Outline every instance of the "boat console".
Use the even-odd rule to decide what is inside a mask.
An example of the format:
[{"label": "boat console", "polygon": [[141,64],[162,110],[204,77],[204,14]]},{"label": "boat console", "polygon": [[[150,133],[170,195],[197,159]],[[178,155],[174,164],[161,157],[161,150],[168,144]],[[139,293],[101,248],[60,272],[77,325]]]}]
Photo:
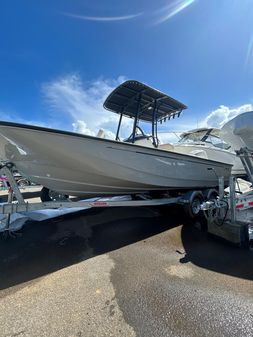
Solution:
[{"label": "boat console", "polygon": [[134,144],[138,144],[138,145],[150,147],[154,147],[152,135],[145,134],[145,133],[141,127],[140,126],[136,126],[136,131],[135,136],[133,133],[127,138],[122,141],[129,143],[133,143],[133,138],[134,140]]}]

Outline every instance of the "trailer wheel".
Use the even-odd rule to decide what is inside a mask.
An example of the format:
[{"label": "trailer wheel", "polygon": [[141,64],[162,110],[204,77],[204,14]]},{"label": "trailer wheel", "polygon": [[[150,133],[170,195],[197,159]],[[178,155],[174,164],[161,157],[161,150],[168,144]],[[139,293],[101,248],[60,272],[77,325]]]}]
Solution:
[{"label": "trailer wheel", "polygon": [[68,196],[66,195],[60,194],[60,193],[49,189],[45,187],[43,187],[40,193],[40,197],[42,202],[55,201],[59,201],[68,199]]},{"label": "trailer wheel", "polygon": [[23,178],[22,178],[18,180],[17,183],[20,187],[26,187],[30,185],[30,183],[27,179]]},{"label": "trailer wheel", "polygon": [[205,191],[204,190],[203,196],[204,194],[204,198],[206,201],[215,200],[216,200],[219,195],[219,192],[215,189],[209,189]]},{"label": "trailer wheel", "polygon": [[201,205],[204,199],[203,195],[202,193],[198,191],[194,191],[190,196],[189,201],[184,207],[184,211],[187,216],[193,219],[199,216],[201,211]]}]

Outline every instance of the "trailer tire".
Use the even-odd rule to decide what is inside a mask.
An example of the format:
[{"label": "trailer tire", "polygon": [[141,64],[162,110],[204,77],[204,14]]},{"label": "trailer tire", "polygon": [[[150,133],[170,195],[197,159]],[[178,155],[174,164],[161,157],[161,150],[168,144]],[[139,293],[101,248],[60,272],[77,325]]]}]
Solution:
[{"label": "trailer tire", "polygon": [[201,212],[201,205],[204,199],[203,195],[202,193],[198,191],[193,191],[187,203],[184,207],[184,211],[187,217],[189,217],[193,219],[199,217]]},{"label": "trailer tire", "polygon": [[219,195],[219,192],[215,189],[209,189],[205,191],[204,190],[203,196],[204,194],[204,198],[206,201],[215,200],[216,200]]},{"label": "trailer tire", "polygon": [[17,181],[18,186],[23,187],[25,187],[30,186],[30,182],[26,179],[24,178],[22,178]]},{"label": "trailer tire", "polygon": [[59,193],[48,189],[49,188],[43,187],[40,193],[40,197],[42,202],[55,201],[65,200],[69,198],[68,197],[67,195],[63,195]]}]

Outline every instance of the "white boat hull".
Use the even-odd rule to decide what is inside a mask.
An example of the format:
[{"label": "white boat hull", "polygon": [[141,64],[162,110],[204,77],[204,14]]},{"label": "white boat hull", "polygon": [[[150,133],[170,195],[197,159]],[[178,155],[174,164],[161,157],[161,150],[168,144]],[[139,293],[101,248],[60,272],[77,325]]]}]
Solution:
[{"label": "white boat hull", "polygon": [[239,148],[243,148],[247,147],[248,149],[253,151],[253,111],[249,112],[243,113],[237,116],[228,122],[223,126],[221,130],[221,134],[224,139],[231,144],[232,144],[236,151],[241,149]]},{"label": "white boat hull", "polygon": [[4,122],[0,122],[0,157],[5,161],[13,162],[20,173],[29,179],[59,193],[76,196],[113,194],[128,194],[164,190],[181,190],[207,188],[217,186],[218,176],[224,176],[227,182],[231,172],[231,166],[226,164],[186,155],[120,142],[55,130]]}]

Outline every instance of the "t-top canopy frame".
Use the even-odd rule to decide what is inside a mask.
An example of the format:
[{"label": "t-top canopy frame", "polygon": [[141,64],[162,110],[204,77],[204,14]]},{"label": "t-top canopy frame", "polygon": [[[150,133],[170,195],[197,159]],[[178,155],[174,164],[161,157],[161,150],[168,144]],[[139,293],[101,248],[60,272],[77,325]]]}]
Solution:
[{"label": "t-top canopy frame", "polygon": [[188,107],[158,90],[148,86],[138,81],[132,80],[128,80],[123,83],[113,90],[104,103],[104,108],[110,111],[120,114],[120,118],[116,138],[116,140],[119,140],[119,134],[122,118],[124,116],[134,119],[132,143],[135,139],[136,130],[139,120],[152,123],[152,132],[153,142],[156,147],[158,145],[157,130],[157,122],[162,122],[180,115],[182,111]]},{"label": "t-top canopy frame", "polygon": [[111,111],[134,119],[138,112],[138,119],[148,122],[152,122],[153,119],[152,114],[153,110],[156,109],[156,119],[159,121],[179,113],[188,107],[158,90],[148,86],[140,82],[133,80],[128,80],[123,83],[113,90],[107,98],[104,103],[104,108]]}]

